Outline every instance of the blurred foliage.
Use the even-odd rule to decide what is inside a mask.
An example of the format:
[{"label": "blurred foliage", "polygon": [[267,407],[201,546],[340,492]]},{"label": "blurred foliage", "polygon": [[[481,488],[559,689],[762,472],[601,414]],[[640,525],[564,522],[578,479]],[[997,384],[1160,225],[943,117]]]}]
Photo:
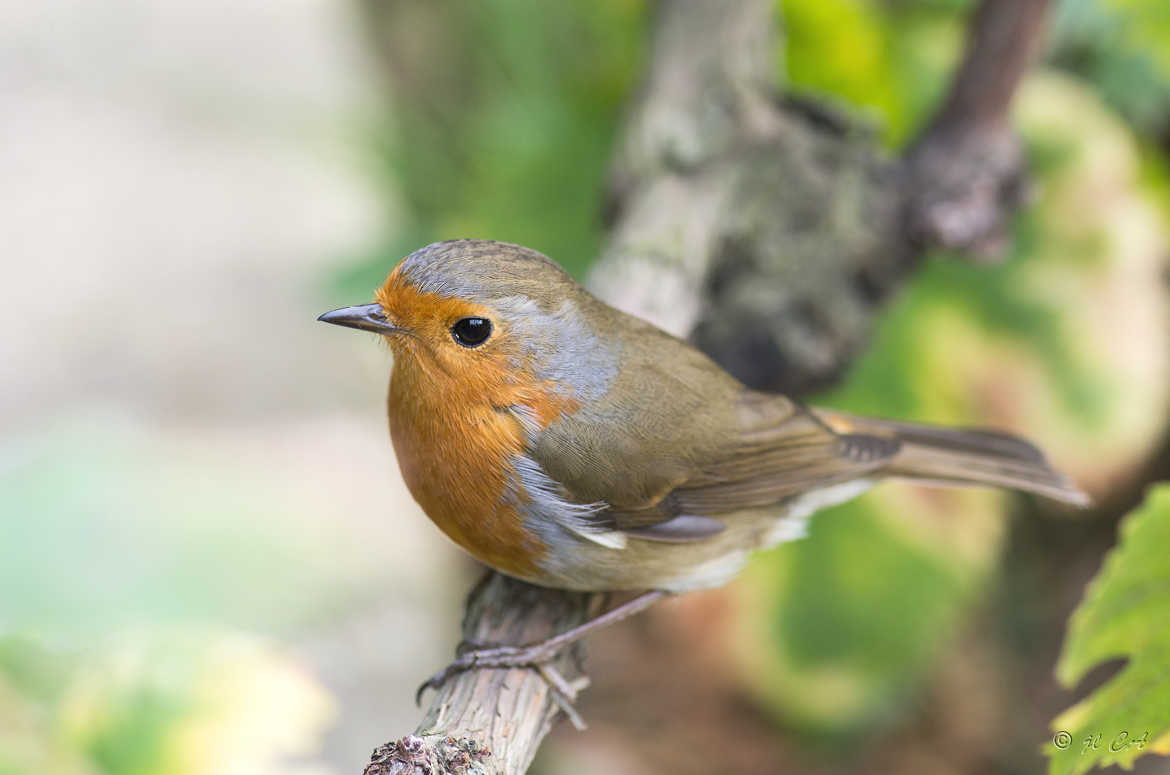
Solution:
[{"label": "blurred foliage", "polygon": [[922,0],[891,2],[876,0],[826,0],[820,3],[803,0],[780,0],[785,42],[779,52],[786,88],[824,100],[843,102],[879,121],[886,144],[894,148],[908,141],[944,91],[960,50],[968,11],[972,4],[966,0]]},{"label": "blurred foliage", "polygon": [[102,648],[66,655],[25,636],[0,637],[0,775],[216,775],[278,773],[309,775],[314,771],[289,759],[314,752],[332,712],[329,697],[294,660],[263,642],[240,635],[179,633],[136,634]]},{"label": "blurred foliage", "polygon": [[[265,640],[327,629],[338,617],[339,604],[356,605],[384,588],[385,547],[366,553],[352,545],[352,534],[328,521],[324,501],[344,503],[345,476],[328,465],[332,431],[328,423],[313,424],[300,441],[286,425],[280,444],[268,444],[257,424],[225,432],[202,428],[158,438],[129,418],[117,415],[81,419],[4,438],[0,499],[0,517],[0,775],[66,774],[119,775],[214,775],[315,772],[285,757],[318,754],[332,699],[306,666]],[[290,482],[281,455],[304,457],[310,440],[321,459],[311,480]]]},{"label": "blurred foliage", "polygon": [[[815,3],[798,0],[781,0],[786,44],[780,53],[789,88],[832,101],[843,101],[881,120],[887,144],[894,148],[909,140],[945,89],[961,49],[967,18],[975,4],[969,0],[831,0]],[[1170,134],[1170,6],[1161,0],[1061,0],[1054,5],[1047,58],[1053,65],[1082,77],[1138,132],[1164,141]]]},{"label": "blurred foliage", "polygon": [[401,209],[396,214],[401,224],[388,244],[341,279],[345,288],[360,297],[381,283],[390,267],[411,251],[438,239],[478,237],[521,243],[548,253],[579,276],[600,245],[599,205],[612,142],[623,107],[639,76],[649,3],[644,0],[604,0],[583,4],[546,3],[539,0],[492,0],[468,4],[428,3],[381,4],[371,1],[366,5],[380,11],[371,15],[396,100],[390,121],[377,138],[381,166]]},{"label": "blurred foliage", "polygon": [[[846,737],[866,735],[875,724],[899,717],[899,710],[914,696],[924,674],[955,625],[990,557],[985,548],[996,545],[1002,531],[992,516],[996,496],[976,492],[934,493],[887,487],[857,501],[823,512],[812,521],[809,538],[758,556],[737,589],[746,598],[738,637],[745,680],[766,707],[810,738],[840,746],[849,743]],[[944,506],[963,512],[962,524],[930,525]],[[955,544],[968,543],[965,558]],[[938,544],[955,549],[947,553]]]},{"label": "blurred foliage", "polygon": [[0,590],[25,590],[21,595],[5,595],[0,612],[0,631],[33,631],[68,639],[151,624],[193,624],[286,632],[368,580],[361,570],[331,558],[346,556],[345,538],[317,523],[304,491],[294,494],[274,460],[250,461],[241,456],[226,462],[203,440],[189,437],[180,449],[145,438],[141,427],[108,416],[68,429],[52,428],[46,440],[9,436],[5,449],[7,466],[0,473],[0,514],[38,514],[38,520],[0,519]]},{"label": "blurred foliage", "polygon": [[1051,58],[1054,63],[1088,80],[1111,106],[1116,110],[1140,133],[1155,136],[1170,133],[1170,6],[1160,0],[1065,0],[1058,5],[1053,25]]},{"label": "blurred foliage", "polygon": [[1150,753],[1170,755],[1170,615],[1170,565],[1166,560],[1166,547],[1170,546],[1170,485],[1162,484],[1151,490],[1143,507],[1129,515],[1122,524],[1119,545],[1111,551],[1070,622],[1070,628],[1056,672],[1061,683],[1072,689],[1096,665],[1123,657],[1128,663],[1107,682],[1051,722],[1059,740],[1046,745],[1051,775],[1078,775],[1096,766],[1118,764],[1128,770],[1137,757]]}]

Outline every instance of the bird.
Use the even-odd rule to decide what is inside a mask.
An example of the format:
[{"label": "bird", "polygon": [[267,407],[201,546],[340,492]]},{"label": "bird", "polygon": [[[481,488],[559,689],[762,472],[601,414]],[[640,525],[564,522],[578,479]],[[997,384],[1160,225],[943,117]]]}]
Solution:
[{"label": "bird", "polygon": [[1020,437],[994,430],[942,427],[866,417],[807,405],[785,396],[750,389],[691,344],[596,298],[555,262],[535,250],[505,242],[467,239],[432,243],[408,255],[390,273],[372,302],[326,312],[319,321],[380,334],[394,354],[387,401],[390,436],[402,477],[416,502],[440,530],[471,555],[494,570],[535,585],[568,590],[641,592],[631,602],[543,643],[471,649],[423,688],[468,667],[511,667],[545,662],[568,643],[670,595],[726,584],[744,568],[752,552],[803,536],[811,514],[859,495],[881,479],[894,478],[934,484],[991,486],[1019,490],[1077,506],[1088,505],[1088,497],[1048,463],[1038,448]]}]

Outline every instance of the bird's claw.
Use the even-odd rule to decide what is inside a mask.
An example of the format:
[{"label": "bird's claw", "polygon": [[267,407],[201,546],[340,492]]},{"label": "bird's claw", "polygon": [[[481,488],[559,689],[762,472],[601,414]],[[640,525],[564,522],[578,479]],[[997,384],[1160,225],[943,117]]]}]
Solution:
[{"label": "bird's claw", "polygon": [[[483,668],[531,668],[539,670],[556,657],[558,650],[548,648],[542,643],[525,646],[494,646],[484,647],[483,644],[464,641],[457,649],[457,657],[443,669],[420,685],[416,693],[416,704],[421,705],[421,699],[427,689],[439,689],[456,674],[469,670]],[[561,691],[561,687],[550,681],[555,691]],[[545,671],[541,670],[542,675],[548,680]]]},{"label": "bird's claw", "polygon": [[487,650],[501,647],[500,644],[487,641],[482,641],[470,639],[462,639],[456,647],[456,656],[461,656],[470,652]]}]

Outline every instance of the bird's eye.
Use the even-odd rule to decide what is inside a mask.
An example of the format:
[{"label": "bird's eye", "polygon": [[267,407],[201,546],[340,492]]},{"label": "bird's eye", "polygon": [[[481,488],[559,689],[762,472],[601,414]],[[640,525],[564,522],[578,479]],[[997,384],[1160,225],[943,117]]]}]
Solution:
[{"label": "bird's eye", "polygon": [[492,330],[492,324],[488,319],[479,317],[470,317],[461,319],[454,324],[451,329],[452,335],[456,342],[466,347],[477,347],[487,340]]}]

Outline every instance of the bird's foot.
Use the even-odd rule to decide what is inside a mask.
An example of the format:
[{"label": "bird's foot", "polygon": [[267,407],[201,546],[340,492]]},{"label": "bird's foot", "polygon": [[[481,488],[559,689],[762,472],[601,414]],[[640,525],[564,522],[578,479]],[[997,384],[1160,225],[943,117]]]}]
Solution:
[{"label": "bird's foot", "polygon": [[456,659],[421,685],[416,693],[416,702],[421,702],[421,697],[427,689],[439,689],[455,675],[469,670],[485,668],[537,668],[544,666],[555,658],[563,646],[552,639],[522,646],[497,645],[471,641],[464,641],[458,646]]},{"label": "bird's foot", "polygon": [[463,641],[456,650],[456,659],[421,685],[416,692],[416,703],[420,704],[423,693],[428,689],[439,689],[455,675],[468,670],[486,668],[530,668],[536,670],[552,688],[552,696],[578,728],[584,728],[583,722],[572,706],[578,692],[588,685],[588,678],[579,678],[572,682],[567,681],[550,663],[561,651],[590,633],[640,612],[668,594],[664,591],[654,590],[642,594],[578,626],[540,642],[519,646],[492,644],[470,641]]},{"label": "bird's foot", "polygon": [[458,646],[456,659],[421,685],[416,692],[416,703],[421,703],[422,696],[427,689],[439,689],[455,675],[470,670],[486,668],[508,669],[517,668],[529,668],[535,670],[550,687],[553,699],[577,729],[584,730],[587,726],[574,706],[578,694],[589,685],[589,678],[582,676],[570,682],[550,663],[566,645],[554,638],[544,641],[524,646],[493,645],[480,642],[464,641]]}]

